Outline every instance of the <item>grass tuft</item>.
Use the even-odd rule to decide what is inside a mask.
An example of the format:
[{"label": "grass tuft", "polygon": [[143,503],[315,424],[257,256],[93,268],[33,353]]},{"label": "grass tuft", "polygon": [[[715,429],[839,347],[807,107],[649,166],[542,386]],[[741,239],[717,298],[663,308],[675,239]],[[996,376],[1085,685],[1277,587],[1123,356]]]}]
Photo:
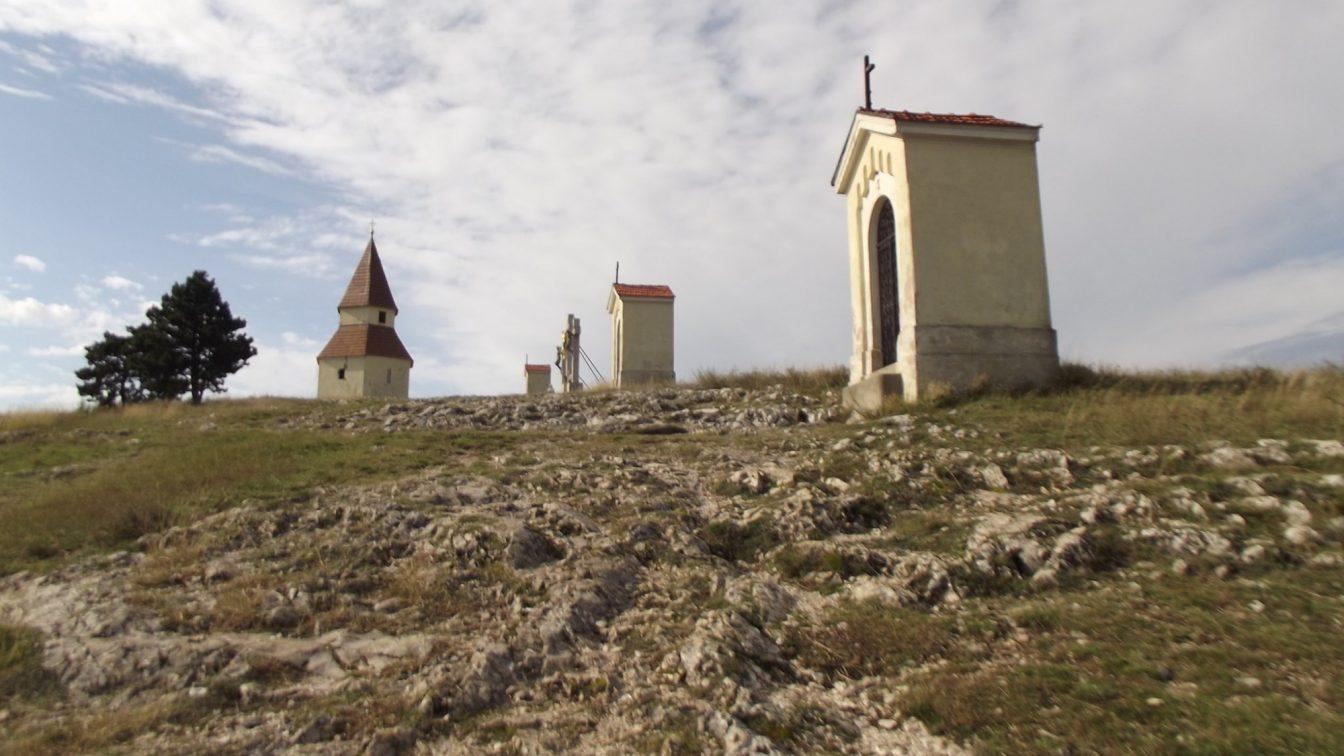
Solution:
[{"label": "grass tuft", "polygon": [[790,368],[780,369],[733,370],[726,371],[712,370],[700,370],[691,384],[693,388],[709,389],[736,388],[750,390],[764,390],[778,387],[793,393],[816,395],[822,394],[829,390],[838,390],[848,384],[849,370],[841,365],[809,369]]}]

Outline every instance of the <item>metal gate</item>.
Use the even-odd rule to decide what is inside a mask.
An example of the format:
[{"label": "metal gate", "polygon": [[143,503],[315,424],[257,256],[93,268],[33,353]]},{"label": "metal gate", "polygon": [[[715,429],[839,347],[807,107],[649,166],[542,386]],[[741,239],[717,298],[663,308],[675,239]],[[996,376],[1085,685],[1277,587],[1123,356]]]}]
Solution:
[{"label": "metal gate", "polygon": [[899,333],[898,278],[896,263],[896,247],[894,217],[890,201],[882,201],[877,220],[875,247],[878,266],[878,299],[880,319],[880,344],[882,365],[888,365],[897,362],[897,337]]}]

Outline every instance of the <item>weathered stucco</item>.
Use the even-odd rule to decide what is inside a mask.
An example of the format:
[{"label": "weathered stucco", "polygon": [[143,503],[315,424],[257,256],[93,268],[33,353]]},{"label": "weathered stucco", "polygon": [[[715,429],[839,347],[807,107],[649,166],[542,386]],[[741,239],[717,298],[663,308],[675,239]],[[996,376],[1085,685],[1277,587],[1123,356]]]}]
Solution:
[{"label": "weathered stucco", "polygon": [[670,383],[675,381],[674,362],[674,300],[669,298],[622,297],[613,293],[609,300],[609,311],[612,316],[612,349],[611,384],[618,388],[651,383]]},{"label": "weathered stucco", "polygon": [[524,371],[525,381],[525,393],[530,396],[534,396],[547,394],[552,392],[551,374],[548,368],[546,371],[525,369]]},{"label": "weathered stucco", "polygon": [[[368,307],[353,307],[339,309],[339,325],[350,325],[366,323],[385,325],[389,327],[395,327],[396,311],[390,308]],[[380,322],[379,317],[380,312],[383,316],[386,322]]]},{"label": "weathered stucco", "polygon": [[[1051,324],[1035,151],[1037,129],[913,124],[862,113],[856,116],[837,174],[836,191],[845,194],[850,267],[852,329],[851,385],[878,373],[900,375],[899,383],[886,379],[873,385],[883,391],[895,387],[910,402],[931,391],[963,390],[979,383],[1009,387],[1037,385],[1051,378],[1059,365]],[[889,202],[895,219],[897,296],[900,326],[896,362],[884,365],[879,344],[880,320],[875,231],[877,213]]]},{"label": "weathered stucco", "polygon": [[[324,399],[349,399],[365,397],[394,398],[406,398],[409,394],[409,380],[410,364],[403,360],[376,356],[323,359],[319,361],[319,376],[318,397]],[[337,377],[342,366],[346,370],[344,379]]]}]

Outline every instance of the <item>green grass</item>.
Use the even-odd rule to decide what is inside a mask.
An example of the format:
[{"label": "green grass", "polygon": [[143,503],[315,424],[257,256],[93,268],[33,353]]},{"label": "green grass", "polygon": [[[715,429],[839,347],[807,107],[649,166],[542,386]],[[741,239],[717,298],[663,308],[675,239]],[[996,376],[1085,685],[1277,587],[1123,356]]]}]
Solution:
[{"label": "green grass", "polygon": [[[921,406],[914,410],[925,419],[981,426],[991,432],[977,439],[955,440],[956,445],[968,447],[1001,445],[1006,438],[1015,445],[1075,449],[1108,445],[1196,444],[1218,438],[1246,444],[1265,437],[1338,438],[1344,434],[1344,369],[1330,367],[1291,373],[1263,370],[1234,370],[1215,372],[1126,373],[1066,366],[1063,380],[1056,389],[1016,396],[991,394],[947,400],[935,406]],[[953,419],[944,417],[949,407],[958,411]]]},{"label": "green grass", "polygon": [[778,539],[772,528],[772,521],[767,517],[763,517],[744,524],[740,524],[724,521],[712,521],[700,530],[700,535],[708,547],[710,553],[730,561],[744,562],[754,560],[759,553],[773,547],[778,543]]},{"label": "green grass", "polygon": [[[393,434],[353,434],[329,430],[292,430],[276,428],[276,421],[299,408],[329,410],[333,407],[313,403],[252,401],[210,403],[201,407],[170,405],[133,407],[123,411],[11,416],[0,418],[0,431],[22,438],[0,446],[0,573],[44,568],[69,555],[128,546],[137,538],[252,499],[267,504],[307,498],[315,486],[383,480],[471,456],[486,455],[511,443],[505,434],[469,431],[415,431]],[[81,460],[78,470],[53,477],[42,468],[50,461]],[[199,430],[204,422],[215,423],[215,431]]]},{"label": "green grass", "polygon": [[[984,752],[1040,753],[1075,752],[1340,752],[1344,745],[1344,656],[1339,653],[1338,635],[1344,612],[1339,600],[1344,582],[1338,571],[1271,569],[1259,575],[1264,587],[1236,581],[1168,576],[1146,582],[1141,590],[1071,591],[989,603],[978,607],[988,617],[1004,610],[1031,636],[1020,661],[977,662],[953,651],[948,665],[917,673],[901,705],[940,734],[971,742]],[[1247,607],[1255,599],[1268,606],[1261,614]],[[1261,680],[1259,688],[1238,683],[1244,676]]]},{"label": "green grass", "polygon": [[861,557],[829,549],[799,547],[792,544],[783,548],[774,555],[775,566],[786,578],[797,579],[816,572],[832,572],[845,577],[876,574],[877,570]]},{"label": "green grass", "polygon": [[56,676],[42,667],[42,648],[39,634],[26,628],[0,625],[0,708],[7,706],[11,701],[43,699],[58,695],[60,686]]}]

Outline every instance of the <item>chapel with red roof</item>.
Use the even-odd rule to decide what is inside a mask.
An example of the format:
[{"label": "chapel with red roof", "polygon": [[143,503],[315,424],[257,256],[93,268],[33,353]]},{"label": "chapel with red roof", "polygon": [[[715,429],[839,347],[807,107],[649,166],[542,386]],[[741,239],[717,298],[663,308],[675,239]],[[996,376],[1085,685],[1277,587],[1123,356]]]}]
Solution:
[{"label": "chapel with red roof", "polygon": [[369,397],[407,398],[409,394],[409,373],[414,361],[394,330],[398,310],[372,234],[337,307],[339,318],[338,328],[317,357],[319,399],[343,399]]},{"label": "chapel with red roof", "polygon": [[[1051,323],[1036,149],[1041,127],[987,115],[926,113],[873,108],[870,101],[855,111],[830,184],[845,197],[853,329],[849,387],[842,393],[846,405],[862,411],[878,411],[890,397],[908,401],[981,387],[1016,389],[1047,384],[1058,371],[1056,335]],[[865,58],[865,75],[873,69]]]},{"label": "chapel with red roof", "polygon": [[625,284],[617,282],[612,285],[608,299],[607,310],[611,317],[612,340],[611,385],[616,388],[675,382],[674,359],[674,294],[668,286],[659,284]]}]

